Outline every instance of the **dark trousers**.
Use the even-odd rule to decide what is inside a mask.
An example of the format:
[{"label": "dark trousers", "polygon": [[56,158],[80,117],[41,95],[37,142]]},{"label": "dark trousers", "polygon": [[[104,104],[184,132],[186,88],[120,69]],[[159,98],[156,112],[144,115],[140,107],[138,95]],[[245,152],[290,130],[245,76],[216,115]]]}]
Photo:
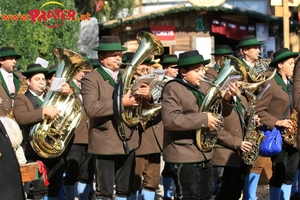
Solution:
[{"label": "dark trousers", "polygon": [[92,182],[93,181],[94,171],[94,162],[92,158],[92,155],[87,152],[88,145],[86,144],[72,144],[71,148],[67,157],[66,174],[65,178],[64,179],[64,184],[67,185],[74,185],[77,181],[82,183],[86,183],[88,184]]},{"label": "dark trousers", "polygon": [[34,162],[38,160],[41,160],[45,166],[47,170],[47,174],[49,183],[48,187],[45,186],[43,180],[37,180],[30,182],[30,193],[28,194],[28,198],[36,199],[40,199],[44,196],[53,197],[59,197],[59,194],[62,183],[63,174],[65,170],[65,161],[66,157],[64,156],[67,154],[63,154],[63,155],[57,158],[49,159],[42,158],[37,156],[35,157],[27,157],[28,162]]},{"label": "dark trousers", "polygon": [[164,168],[161,174],[163,177],[167,177],[172,178],[172,170],[170,166],[170,163],[165,162]]},{"label": "dark trousers", "polygon": [[272,186],[280,188],[283,183],[289,185],[293,184],[293,179],[298,168],[299,161],[299,157],[298,150],[294,147],[293,146],[284,144],[280,153],[275,156],[271,157],[272,163],[272,176],[270,179],[270,186]]},{"label": "dark trousers", "polygon": [[239,200],[241,195],[241,191],[243,188],[244,184],[244,180],[242,179],[243,175],[243,170],[240,168],[231,167],[225,166],[224,169],[223,174],[221,178],[220,186],[219,190],[215,199],[218,200]]},{"label": "dark trousers", "polygon": [[96,189],[94,194],[93,199],[100,199],[104,200],[113,198],[113,193],[114,183],[116,186],[116,195],[122,197],[126,197],[130,196],[131,189],[132,189],[135,171],[135,152],[131,152],[130,154],[126,155],[109,155],[105,156],[103,155],[94,155],[95,163]]},{"label": "dark trousers", "polygon": [[172,170],[173,178],[176,188],[176,195],[177,195],[176,199],[191,200],[212,200],[213,176],[213,169],[211,161],[206,162],[194,163],[185,163],[181,164],[173,163],[170,164]]}]

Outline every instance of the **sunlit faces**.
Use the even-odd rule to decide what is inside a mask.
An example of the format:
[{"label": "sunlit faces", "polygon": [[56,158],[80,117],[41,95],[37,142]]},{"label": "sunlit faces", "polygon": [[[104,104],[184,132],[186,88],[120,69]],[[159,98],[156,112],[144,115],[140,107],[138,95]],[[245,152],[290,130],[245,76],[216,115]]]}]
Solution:
[{"label": "sunlit faces", "polygon": [[291,78],[293,76],[293,72],[295,64],[295,58],[290,58],[280,63],[278,63],[278,70],[284,80],[288,79],[286,78]]},{"label": "sunlit faces", "polygon": [[122,52],[120,51],[112,51],[110,52],[105,52],[105,54],[99,54],[100,60],[101,65],[102,65],[107,68],[113,71],[115,71],[119,69],[120,67],[121,66],[117,63],[122,61]]},{"label": "sunlit faces", "polygon": [[246,61],[252,63],[257,60],[259,59],[260,51],[260,46],[249,46],[251,47],[246,47],[242,49],[243,54]]},{"label": "sunlit faces", "polygon": [[4,58],[0,58],[1,68],[8,72],[9,73],[11,73],[13,71],[16,64],[16,57],[6,57]]},{"label": "sunlit faces", "polygon": [[175,78],[176,77],[178,73],[178,69],[176,68],[172,68],[172,67],[177,65],[172,65],[168,67],[164,70],[166,71],[165,75],[169,77]]},{"label": "sunlit faces", "polygon": [[200,86],[201,81],[200,79],[204,77],[205,73],[205,66],[202,64],[196,64],[186,68],[188,69],[183,68],[179,69],[180,74],[183,76],[184,80],[191,84],[191,85],[196,86]]},{"label": "sunlit faces", "polygon": [[32,76],[32,77],[26,80],[27,84],[29,89],[34,92],[38,95],[39,95],[39,96],[43,94],[43,89],[41,89],[40,85],[44,86],[45,89],[46,83],[46,79],[44,74],[43,73],[39,73]]}]

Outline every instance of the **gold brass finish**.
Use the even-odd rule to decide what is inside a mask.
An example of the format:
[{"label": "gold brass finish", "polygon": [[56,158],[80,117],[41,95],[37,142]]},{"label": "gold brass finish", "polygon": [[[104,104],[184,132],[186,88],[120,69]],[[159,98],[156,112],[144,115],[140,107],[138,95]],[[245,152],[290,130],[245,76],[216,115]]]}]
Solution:
[{"label": "gold brass finish", "polygon": [[[43,121],[35,125],[31,128],[29,137],[31,146],[38,155],[45,158],[54,158],[60,156],[65,150],[73,135],[73,131],[79,124],[82,117],[83,108],[81,104],[76,101],[78,94],[75,92],[68,95],[58,91],[49,91],[47,94],[41,107],[55,106],[61,113],[53,119],[51,117],[45,116]],[[66,82],[69,84],[73,81],[73,77],[80,71],[92,71],[92,65],[79,54],[70,50],[63,48],[55,48],[53,52],[59,61],[56,77],[62,78],[66,78]]]}]

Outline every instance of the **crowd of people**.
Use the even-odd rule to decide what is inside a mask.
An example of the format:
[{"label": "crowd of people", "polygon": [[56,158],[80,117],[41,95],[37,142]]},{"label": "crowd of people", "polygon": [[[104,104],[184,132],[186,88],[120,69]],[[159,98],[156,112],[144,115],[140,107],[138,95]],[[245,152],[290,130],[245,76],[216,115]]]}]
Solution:
[{"label": "crowd of people", "polygon": [[[98,60],[82,56],[92,68],[80,70],[75,74],[70,83],[62,83],[58,92],[63,95],[69,96],[75,93],[76,101],[82,108],[82,117],[77,127],[72,132],[73,136],[62,154],[52,158],[44,158],[31,143],[30,131],[33,126],[47,119],[54,119],[62,114],[56,106],[43,104],[61,64],[45,68],[37,63],[28,64],[26,71],[19,72],[14,69],[18,60],[22,57],[11,47],[1,47],[0,52],[0,142],[0,198],[19,200],[27,199],[60,200],[72,200],[76,197],[80,200],[107,200],[111,199],[122,200],[154,200],[162,177],[164,193],[163,199],[202,200],[210,200],[214,198],[218,200],[255,200],[259,178],[266,159],[272,159],[272,175],[269,181],[270,200],[287,200],[300,194],[296,191],[299,165],[299,154],[297,147],[300,143],[296,133],[292,144],[283,140],[281,152],[275,155],[264,157],[253,151],[254,144],[245,139],[253,119],[257,129],[261,127],[270,130],[279,129],[285,134],[283,130],[296,129],[295,124],[290,118],[292,110],[300,111],[300,74],[298,58],[299,53],[283,48],[275,52],[267,67],[259,71],[255,71],[260,59],[260,47],[263,43],[251,34],[242,38],[236,48],[241,55],[234,57],[234,51],[227,45],[217,45],[213,54],[216,65],[209,68],[210,59],[206,59],[196,50],[185,51],[178,56],[174,54],[164,54],[159,61],[148,57],[136,66],[127,65],[135,56],[135,52],[126,52],[127,48],[122,46],[117,36],[102,36],[97,47],[92,48],[98,53]],[[155,66],[164,70],[164,78],[159,82],[161,89],[159,102],[153,92],[153,85],[143,82],[133,91],[122,78],[127,69],[133,66],[132,84],[142,76],[150,75]],[[48,185],[43,178],[23,183],[19,165],[41,161],[46,169]],[[251,94],[260,97],[256,103],[246,93],[242,83],[252,84],[250,70],[268,76]],[[160,111],[140,123],[130,123],[124,120],[124,115],[132,119],[142,114],[142,110],[151,109],[157,105]],[[248,152],[253,152],[257,158],[256,163],[248,164],[241,157]],[[236,68],[231,71],[238,74],[239,80],[225,81],[231,73],[227,71],[231,66]],[[204,148],[198,143],[213,142],[213,146]],[[170,186],[173,181],[176,190],[172,198],[170,191]],[[206,138],[209,133],[216,133],[215,140]],[[218,113],[210,108],[219,104]],[[273,74],[267,70],[277,70]],[[13,119],[8,118],[13,111]],[[198,138],[199,131],[201,135],[200,142]],[[162,173],[159,171],[164,164]]]}]

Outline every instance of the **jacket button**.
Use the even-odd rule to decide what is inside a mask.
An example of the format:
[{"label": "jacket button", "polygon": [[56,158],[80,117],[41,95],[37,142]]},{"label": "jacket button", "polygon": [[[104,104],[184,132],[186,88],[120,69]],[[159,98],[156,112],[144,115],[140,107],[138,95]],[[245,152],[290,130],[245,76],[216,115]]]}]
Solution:
[{"label": "jacket button", "polygon": [[2,153],[0,151],[0,157],[2,157]]},{"label": "jacket button", "polygon": [[9,138],[8,134],[4,135],[8,138]]},{"label": "jacket button", "polygon": [[204,127],[206,125],[203,124],[200,126]]},{"label": "jacket button", "polygon": [[240,129],[237,129],[237,133],[239,130]]}]

